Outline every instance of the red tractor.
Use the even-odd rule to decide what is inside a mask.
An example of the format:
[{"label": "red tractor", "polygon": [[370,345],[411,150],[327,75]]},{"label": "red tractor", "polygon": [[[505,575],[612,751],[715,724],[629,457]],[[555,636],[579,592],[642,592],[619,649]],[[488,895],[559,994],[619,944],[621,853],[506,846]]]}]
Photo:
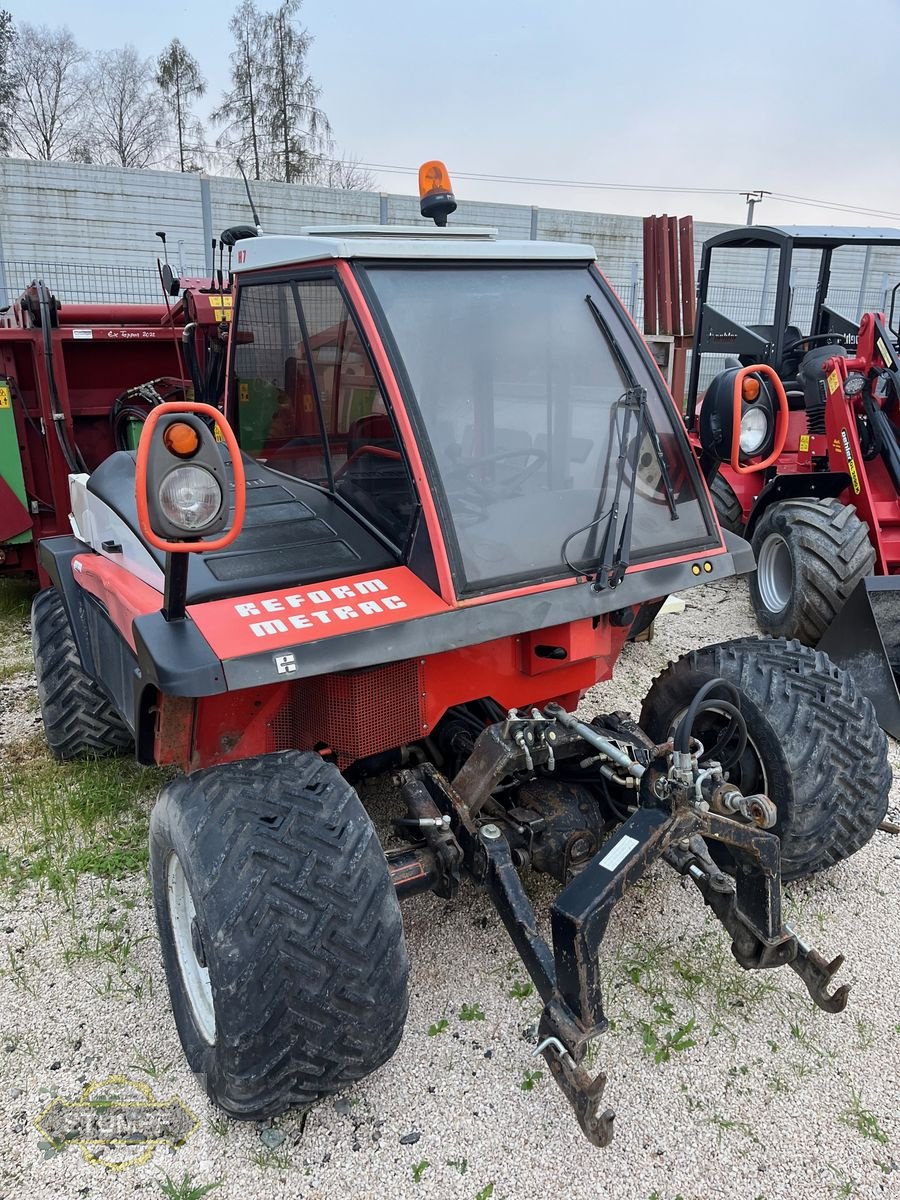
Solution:
[{"label": "red tractor", "polygon": [[[687,401],[687,426],[698,449],[721,523],[751,540],[758,567],[749,586],[758,621],[765,632],[820,647],[851,673],[873,701],[884,729],[900,737],[900,703],[893,671],[900,668],[900,615],[893,578],[900,572],[900,371],[897,336],[881,312],[867,312],[855,320],[839,312],[832,284],[833,256],[857,257],[900,245],[900,230],[741,227],[712,237],[704,246],[699,279],[698,309]],[[758,324],[730,310],[722,280],[735,278],[735,266],[753,267],[764,282]],[[815,291],[811,303],[803,305],[791,280],[798,268],[815,271]]]},{"label": "red tractor", "polygon": [[[215,1103],[237,1118],[264,1118],[337,1092],[381,1066],[399,1044],[407,1011],[407,955],[399,901],[429,890],[451,901],[465,875],[487,891],[544,1001],[538,1048],[593,1143],[610,1141],[613,1114],[601,1101],[606,1076],[587,1072],[586,1048],[606,1027],[598,967],[604,932],[616,901],[659,857],[694,883],[727,932],[743,968],[791,967],[824,1011],[842,1010],[848,989],[830,987],[842,959],[825,960],[782,920],[781,882],[833,865],[866,843],[884,816],[890,779],[885,741],[869,702],[826,656],[789,641],[743,639],[690,653],[655,680],[638,721],[619,711],[583,721],[572,712],[586,689],[609,676],[623,643],[647,626],[667,594],[752,569],[749,546],[720,528],[682,422],[648,351],[584,244],[500,241],[486,228],[305,229],[296,236],[249,236],[238,241],[223,412],[212,392],[151,408],[136,452],[121,449],[71,481],[72,534],[41,541],[41,564],[53,583],[34,600],[32,638],[47,741],[60,758],[133,748],[140,763],[176,765],[181,773],[161,791],[151,818],[150,875],[172,1007],[187,1059]],[[394,772],[395,834],[383,847],[353,783],[381,771]],[[545,941],[519,875],[529,869],[550,873],[561,885]],[[444,223],[454,204],[445,173],[430,166],[422,211]]]}]

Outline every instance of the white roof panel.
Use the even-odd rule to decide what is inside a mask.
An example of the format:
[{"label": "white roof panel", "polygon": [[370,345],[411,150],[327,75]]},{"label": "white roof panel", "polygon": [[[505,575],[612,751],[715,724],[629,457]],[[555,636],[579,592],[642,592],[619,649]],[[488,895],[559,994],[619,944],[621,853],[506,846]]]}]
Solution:
[{"label": "white roof panel", "polygon": [[238,273],[272,267],[285,266],[325,259],[414,259],[591,261],[597,256],[590,244],[523,240],[502,240],[496,238],[496,230],[478,227],[452,227],[442,230],[421,226],[372,226],[368,227],[322,229],[308,228],[295,235],[268,235],[242,240],[236,244],[237,254],[233,269]]}]

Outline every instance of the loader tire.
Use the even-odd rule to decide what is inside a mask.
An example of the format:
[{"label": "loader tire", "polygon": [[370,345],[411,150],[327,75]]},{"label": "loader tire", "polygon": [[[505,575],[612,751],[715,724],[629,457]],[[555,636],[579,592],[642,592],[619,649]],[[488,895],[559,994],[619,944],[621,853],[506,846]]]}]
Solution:
[{"label": "loader tire", "polygon": [[739,535],[743,533],[745,523],[741,504],[735,492],[727,480],[722,476],[721,472],[717,472],[709,486],[713,504],[721,526],[725,529]]},{"label": "loader tire", "polygon": [[213,1102],[238,1119],[267,1119],[295,1106],[305,1107],[362,1079],[389,1059],[400,1041],[408,1006],[408,966],[399,904],[375,830],[353,787],[317,754],[287,751],[209,768],[171,782],[160,793],[150,821],[150,867],[156,916],[173,1013],[187,1059]]},{"label": "loader tire", "polygon": [[852,508],[831,497],[822,499],[806,498],[787,500],[773,505],[762,514],[751,539],[758,569],[750,578],[751,600],[761,629],[775,637],[796,638],[808,645],[816,645],[861,579],[872,573],[876,557],[867,526]]},{"label": "loader tire", "polygon": [[[797,879],[826,868],[850,856],[869,841],[886,814],[891,778],[886,738],[878,724],[872,704],[856,687],[852,676],[831,662],[825,653],[801,645],[797,640],[743,638],[694,651],[680,658],[656,678],[644,702],[641,718],[642,729],[657,743],[666,739],[702,684],[718,675],[737,686],[748,731],[748,747],[728,777],[746,794],[765,792],[778,808],[778,821],[773,831],[780,837],[783,878]],[[700,712],[694,733],[709,748],[726,719],[715,712]]]},{"label": "loader tire", "polygon": [[33,653],[40,710],[47,741],[54,756],[60,760],[119,754],[128,750],[133,744],[131,732],[97,682],[84,672],[63,601],[58,591],[52,587],[39,592],[33,600],[31,616]]}]

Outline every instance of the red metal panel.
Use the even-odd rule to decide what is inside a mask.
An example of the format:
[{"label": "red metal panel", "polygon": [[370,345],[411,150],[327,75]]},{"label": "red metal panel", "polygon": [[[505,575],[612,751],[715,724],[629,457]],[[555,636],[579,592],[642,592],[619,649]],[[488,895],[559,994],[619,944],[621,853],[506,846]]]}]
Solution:
[{"label": "red metal panel", "polygon": [[664,214],[657,221],[656,227],[655,246],[657,285],[659,310],[659,333],[671,335],[673,331],[672,293],[670,256],[668,250],[668,239],[669,217]]},{"label": "red metal panel", "polygon": [[679,225],[681,289],[682,323],[682,332],[685,337],[692,337],[695,329],[696,303],[694,253],[694,236],[692,215],[680,218]]},{"label": "red metal panel", "polygon": [[643,282],[644,304],[644,333],[655,335],[658,331],[658,312],[655,247],[656,243],[656,216],[650,216],[643,219]]},{"label": "red metal panel", "polygon": [[678,218],[667,218],[666,227],[666,247],[669,271],[669,293],[672,317],[672,327],[670,332],[677,336],[680,332],[680,300],[677,232]]}]

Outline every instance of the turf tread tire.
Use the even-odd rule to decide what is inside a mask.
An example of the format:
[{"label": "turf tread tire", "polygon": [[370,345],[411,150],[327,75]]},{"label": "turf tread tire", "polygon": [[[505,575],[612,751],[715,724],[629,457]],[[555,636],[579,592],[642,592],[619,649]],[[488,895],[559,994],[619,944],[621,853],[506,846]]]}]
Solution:
[{"label": "turf tread tire", "polygon": [[718,471],[709,486],[713,504],[721,526],[725,529],[742,536],[745,524],[741,504],[729,481]]},{"label": "turf tread tire", "polygon": [[777,637],[796,638],[810,646],[816,645],[842,608],[859,581],[873,572],[876,553],[870,539],[869,528],[853,508],[832,497],[822,499],[802,498],[787,500],[773,505],[764,512],[753,532],[752,545],[758,562],[763,541],[775,532],[786,540],[793,565],[794,576],[791,599],[778,614],[768,608],[760,592],[757,572],[750,577],[751,600],[762,631]]},{"label": "turf tread tire", "polygon": [[94,679],[85,673],[62,598],[56,588],[41,590],[34,598],[31,612],[32,644],[39,702],[46,739],[56,759],[63,760],[121,754],[133,746],[132,734],[111,702]]},{"label": "turf tread tire", "polygon": [[[214,1102],[238,1119],[262,1119],[311,1103],[350,1086],[382,1065],[399,1045],[408,1008],[408,965],[399,904],[376,832],[353,787],[317,754],[287,751],[202,770],[164,786],[151,815],[150,856],[155,908],[172,1004],[186,1057]],[[187,877],[209,966],[216,1020],[216,1039],[212,1046],[200,1036],[184,991],[168,918],[166,866],[171,849],[177,853]]]},{"label": "turf tread tire", "polygon": [[674,662],[655,679],[642,707],[641,726],[658,743],[668,737],[672,722],[707,680],[719,675],[739,687],[749,736],[765,759],[768,794],[778,808],[779,818],[774,831],[781,838],[782,872],[786,880],[800,878],[829,867],[855,853],[869,841],[886,815],[891,778],[886,737],[878,724],[872,704],[856,687],[851,675],[835,665],[824,652],[812,649],[795,640],[744,638],[693,651]]}]

